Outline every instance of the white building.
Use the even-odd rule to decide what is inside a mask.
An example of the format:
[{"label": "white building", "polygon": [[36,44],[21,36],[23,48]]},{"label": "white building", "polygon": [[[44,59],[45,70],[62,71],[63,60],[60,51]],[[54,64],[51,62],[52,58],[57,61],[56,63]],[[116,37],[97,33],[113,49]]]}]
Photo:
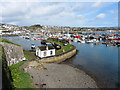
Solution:
[{"label": "white building", "polygon": [[18,34],[25,33],[25,31],[17,30],[12,33],[14,34]]},{"label": "white building", "polygon": [[38,46],[36,50],[36,56],[40,57],[41,58],[45,57],[54,56],[55,54],[55,48],[52,46],[47,46],[49,45],[45,46]]}]

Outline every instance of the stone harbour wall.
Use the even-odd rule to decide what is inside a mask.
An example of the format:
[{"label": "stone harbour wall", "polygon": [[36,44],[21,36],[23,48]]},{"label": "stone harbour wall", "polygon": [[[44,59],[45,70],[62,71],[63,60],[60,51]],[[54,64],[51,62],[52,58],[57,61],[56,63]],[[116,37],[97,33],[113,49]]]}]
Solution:
[{"label": "stone harbour wall", "polygon": [[13,65],[11,64],[15,64],[21,61],[25,60],[24,53],[23,52],[23,48],[20,46],[18,46],[11,44],[3,42],[0,42],[1,45],[3,46],[6,58],[6,60],[8,64],[8,66]]},{"label": "stone harbour wall", "polygon": [[2,46],[0,44],[0,90],[2,90]]}]

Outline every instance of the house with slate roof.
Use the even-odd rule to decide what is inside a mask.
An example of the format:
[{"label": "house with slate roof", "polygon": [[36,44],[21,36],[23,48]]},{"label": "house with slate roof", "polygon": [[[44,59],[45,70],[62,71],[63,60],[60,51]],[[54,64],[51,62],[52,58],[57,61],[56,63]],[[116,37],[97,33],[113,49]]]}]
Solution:
[{"label": "house with slate roof", "polygon": [[50,45],[45,45],[47,46],[38,46],[36,50],[36,56],[40,57],[41,58],[53,56],[55,55],[55,48],[54,47]]}]

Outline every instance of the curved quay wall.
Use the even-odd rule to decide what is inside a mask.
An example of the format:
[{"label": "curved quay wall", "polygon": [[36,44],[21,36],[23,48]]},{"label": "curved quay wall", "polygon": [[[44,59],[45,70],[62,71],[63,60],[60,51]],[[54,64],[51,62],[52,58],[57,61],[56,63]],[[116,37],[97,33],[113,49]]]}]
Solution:
[{"label": "curved quay wall", "polygon": [[55,57],[44,58],[40,60],[39,61],[39,62],[48,63],[56,63],[54,62],[59,63],[66,60],[67,59],[75,55],[76,53],[76,47],[74,45],[73,48],[67,52],[57,55],[53,56]]}]

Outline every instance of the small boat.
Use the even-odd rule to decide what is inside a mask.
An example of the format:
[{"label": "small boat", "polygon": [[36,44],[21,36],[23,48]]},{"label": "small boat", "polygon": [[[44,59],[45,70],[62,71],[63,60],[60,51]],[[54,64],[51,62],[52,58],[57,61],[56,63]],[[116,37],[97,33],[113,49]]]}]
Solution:
[{"label": "small boat", "polygon": [[77,42],[81,42],[80,38]]},{"label": "small boat", "polygon": [[46,45],[52,45],[52,44],[47,42]]},{"label": "small boat", "polygon": [[72,41],[77,42],[77,38],[73,38],[75,39]]},{"label": "small boat", "polygon": [[26,36],[25,39],[30,39],[29,36]]},{"label": "small boat", "polygon": [[35,44],[32,44],[31,48],[32,50],[35,49]]},{"label": "small boat", "polygon": [[92,41],[94,40],[90,40],[86,42],[89,44],[94,42]]},{"label": "small boat", "polygon": [[73,39],[69,39],[69,41],[73,41]]},{"label": "small boat", "polygon": [[34,38],[31,38],[31,40],[34,40]]},{"label": "small boat", "polygon": [[37,40],[43,40],[39,38],[38,38]]},{"label": "small boat", "polygon": [[83,40],[79,41],[82,43],[85,43],[85,41]]}]

